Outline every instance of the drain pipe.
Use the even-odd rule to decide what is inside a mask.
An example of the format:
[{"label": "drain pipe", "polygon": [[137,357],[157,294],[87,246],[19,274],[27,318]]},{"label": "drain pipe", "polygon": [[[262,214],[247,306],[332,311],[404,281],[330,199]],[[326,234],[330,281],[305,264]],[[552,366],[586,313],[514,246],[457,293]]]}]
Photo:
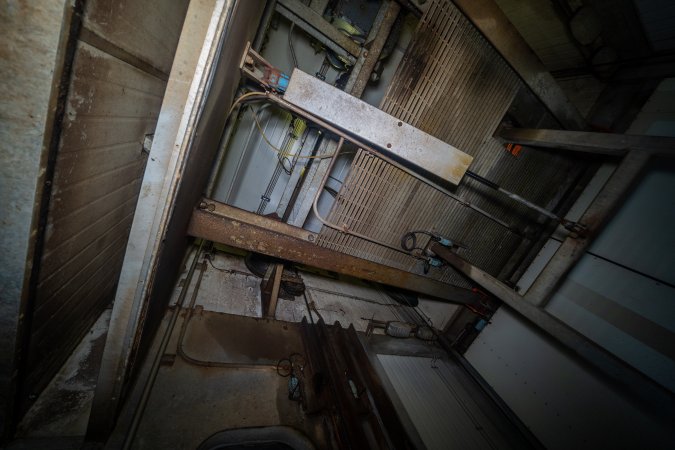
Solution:
[{"label": "drain pipe", "polygon": [[134,411],[130,427],[125,437],[124,443],[122,449],[128,450],[132,444],[139,425],[142,418],[159,370],[161,358],[165,352],[174,328],[186,297],[190,283],[194,273],[205,241],[202,240],[196,252],[191,264],[183,286],[168,324],[165,330],[152,363],[148,377],[145,382],[139,403]]}]

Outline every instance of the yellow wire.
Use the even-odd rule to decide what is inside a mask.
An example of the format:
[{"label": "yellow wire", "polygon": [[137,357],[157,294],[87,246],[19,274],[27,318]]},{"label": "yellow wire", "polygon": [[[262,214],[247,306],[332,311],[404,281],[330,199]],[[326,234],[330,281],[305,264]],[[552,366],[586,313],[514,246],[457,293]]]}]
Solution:
[{"label": "yellow wire", "polygon": [[249,97],[256,96],[262,96],[265,94],[261,92],[250,92],[242,95],[235,100],[232,105],[226,117],[229,119],[229,118],[236,107],[240,102]]},{"label": "yellow wire", "polygon": [[335,155],[334,153],[325,155],[303,156],[299,154],[288,153],[272,144],[265,134],[259,121],[257,116],[257,112],[251,108],[256,126],[263,139],[271,149],[278,153],[282,157],[296,157],[304,159],[324,159],[331,158]]},{"label": "yellow wire", "polygon": [[[303,159],[323,159],[332,158],[335,154],[335,153],[323,155],[303,156],[298,154],[288,153],[272,144],[265,134],[259,121],[257,116],[257,112],[252,107],[251,109],[256,126],[263,139],[272,150],[279,153],[280,157],[296,157]],[[237,105],[246,98],[264,95],[262,92],[250,92],[242,95],[234,101],[228,113],[227,117],[229,118]]]}]

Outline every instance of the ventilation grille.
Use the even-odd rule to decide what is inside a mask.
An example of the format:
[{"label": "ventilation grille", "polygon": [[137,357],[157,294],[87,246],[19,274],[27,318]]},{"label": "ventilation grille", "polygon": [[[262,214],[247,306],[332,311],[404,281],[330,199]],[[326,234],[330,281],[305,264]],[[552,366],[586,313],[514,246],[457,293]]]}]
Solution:
[{"label": "ventilation grille", "polygon": [[[435,0],[421,19],[415,34],[381,105],[384,111],[474,156],[471,169],[542,205],[547,205],[559,196],[559,187],[568,175],[572,163],[545,153],[525,150],[517,157],[509,153],[492,136],[522,84],[516,74],[460,11],[449,1]],[[354,159],[349,173],[328,216],[330,221],[398,247],[403,234],[411,230],[433,230],[447,237],[466,242],[470,247],[461,255],[493,275],[498,275],[521,242],[521,238],[435,189],[376,157],[359,151]],[[422,273],[422,263],[412,257],[325,227],[320,232],[319,244],[356,256],[417,273]],[[456,189],[457,194],[485,210],[522,228],[539,218],[510,199],[494,196],[481,185],[466,179]],[[430,277],[462,286],[469,285],[452,268],[431,269]]]}]

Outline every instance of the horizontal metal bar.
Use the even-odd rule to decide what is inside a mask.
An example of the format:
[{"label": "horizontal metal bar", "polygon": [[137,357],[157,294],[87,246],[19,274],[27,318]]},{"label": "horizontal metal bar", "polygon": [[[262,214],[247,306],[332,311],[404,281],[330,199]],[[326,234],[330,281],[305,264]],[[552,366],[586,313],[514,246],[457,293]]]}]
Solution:
[{"label": "horizontal metal bar", "polygon": [[294,69],[284,96],[284,100],[310,113],[318,116],[335,126],[383,150],[400,158],[413,165],[455,185],[459,184],[472,161],[473,157],[431,135],[420,130],[351,95],[300,70]]},{"label": "horizontal metal bar", "polygon": [[[453,193],[449,190],[432,181],[373,148],[364,141],[354,137],[320,118],[302,109],[287,101],[283,97],[270,93],[260,93],[260,99],[266,99],[282,108],[292,112],[317,125],[345,139],[345,140],[385,161],[460,203],[464,206],[469,208],[516,234],[520,235],[520,231],[511,225],[469,202]],[[311,201],[308,206],[311,208]]]},{"label": "horizontal metal bar", "polygon": [[494,0],[452,0],[462,12],[476,27],[511,66],[530,89],[541,101],[558,121],[567,129],[584,129],[587,125],[576,107],[572,104],[556,81]]},{"label": "horizontal metal bar", "polygon": [[668,416],[672,417],[675,410],[675,401],[673,395],[664,388],[648,377],[544,310],[530,303],[515,291],[487,273],[469,263],[445,247],[437,243],[433,243],[430,248],[434,253],[469,278],[500,299],[507,305],[560,343],[575,355],[603,373],[619,385],[622,391],[627,393],[644,405]]},{"label": "horizontal metal bar", "polygon": [[297,0],[278,0],[276,10],[283,16],[292,21],[298,26],[332,50],[336,52],[350,57],[353,63],[360,52],[360,46],[345,34],[341,32],[312,9]]},{"label": "horizontal metal bar", "polygon": [[675,138],[670,137],[651,136],[588,132],[541,129],[504,128],[499,133],[499,137],[509,142],[536,147],[582,152],[615,156],[622,156],[631,150],[646,151],[665,156],[675,156]]},{"label": "horizontal metal bar", "polygon": [[188,228],[189,235],[313,267],[417,292],[447,302],[461,304],[472,304],[479,300],[476,294],[468,290],[405,271],[359,258],[321,247],[316,244],[317,234],[281,222],[208,199],[203,199],[199,208],[195,210]]}]

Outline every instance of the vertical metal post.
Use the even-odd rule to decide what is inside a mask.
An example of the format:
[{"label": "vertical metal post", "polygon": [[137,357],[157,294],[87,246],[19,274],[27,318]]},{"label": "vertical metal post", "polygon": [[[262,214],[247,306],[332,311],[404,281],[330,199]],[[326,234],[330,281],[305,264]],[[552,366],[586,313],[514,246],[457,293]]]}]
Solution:
[{"label": "vertical metal post", "polygon": [[[361,50],[346,85],[345,91],[359,98],[361,97],[375,65],[378,61],[387,38],[400,10],[398,3],[391,0],[385,0],[380,9],[364,46]],[[302,191],[293,207],[288,223],[302,228],[312,208],[313,201],[318,192],[319,186],[330,165],[330,161],[322,159],[311,165],[308,174],[305,179],[306,185],[302,187]],[[330,154],[334,152],[337,146],[337,141],[325,139],[318,154]]]},{"label": "vertical metal post", "polygon": [[279,263],[270,263],[265,275],[261,281],[261,312],[264,317],[274,318],[275,316],[277,303],[279,295],[281,280],[284,268],[283,264]]},{"label": "vertical metal post", "polygon": [[532,304],[542,307],[546,305],[557,288],[574,265],[582,256],[592,241],[620,204],[643,171],[651,155],[647,152],[632,149],[625,157],[579,221],[586,229],[583,236],[568,236],[533,284],[528,291],[525,297]]}]

